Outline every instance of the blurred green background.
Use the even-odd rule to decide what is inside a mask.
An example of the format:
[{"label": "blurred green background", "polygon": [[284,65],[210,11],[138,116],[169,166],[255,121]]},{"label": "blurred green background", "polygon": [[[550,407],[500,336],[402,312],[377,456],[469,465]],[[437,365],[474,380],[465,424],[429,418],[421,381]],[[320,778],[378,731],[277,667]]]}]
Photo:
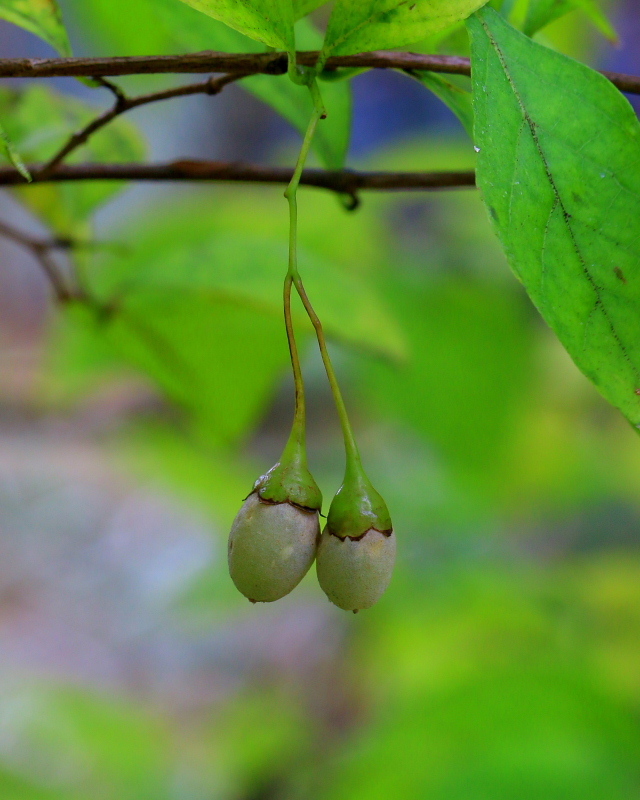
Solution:
[{"label": "blurred green background", "polygon": [[[71,233],[92,243],[58,259],[60,270],[77,269],[96,296],[117,299],[119,314],[98,321],[81,308],[55,309],[37,263],[16,244],[0,239],[0,794],[1,800],[629,800],[640,797],[640,440],[577,371],[509,271],[476,192],[365,194],[357,212],[346,213],[336,198],[315,190],[300,190],[300,268],[326,328],[368,471],[390,507],[400,547],[394,581],[377,607],[353,617],[332,607],[318,588],[313,569],[292,595],[273,605],[251,605],[235,591],[226,570],[226,539],[231,521],[256,477],[278,458],[291,422],[293,390],[279,303],[286,256],[287,212],[281,187],[62,186],[29,188],[0,198],[0,218],[38,235]],[[216,98],[194,98],[138,112],[95,139],[84,159],[222,157],[290,165],[299,141],[286,122],[238,86]],[[472,168],[472,143],[445,107],[407,76],[369,73],[356,79],[350,167],[403,170]],[[151,0],[68,0],[62,4],[77,53],[120,54],[202,48],[208,34],[225,50],[221,26],[173,27]],[[60,79],[52,91],[16,83],[0,100],[8,127],[27,158],[43,158],[106,97],[98,91]],[[635,0],[607,6],[622,42],[615,50],[575,11],[542,31],[538,39],[597,66],[640,72],[639,23]],[[328,502],[342,479],[343,457],[339,427],[310,329],[296,308],[308,389],[310,463]],[[7,25],[0,29],[2,55],[50,54],[36,39]],[[168,84],[166,77],[122,80],[132,92]]]}]

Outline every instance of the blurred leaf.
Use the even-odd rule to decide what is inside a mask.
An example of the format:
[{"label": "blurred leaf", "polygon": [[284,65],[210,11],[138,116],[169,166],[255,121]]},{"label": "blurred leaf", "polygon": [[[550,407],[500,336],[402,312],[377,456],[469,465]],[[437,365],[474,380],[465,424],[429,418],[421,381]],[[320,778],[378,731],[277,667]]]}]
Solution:
[{"label": "blurred leaf", "polygon": [[467,487],[497,490],[504,472],[510,441],[520,405],[527,390],[530,346],[525,317],[514,293],[476,280],[457,278],[418,281],[396,270],[386,286],[386,295],[409,340],[408,364],[397,367],[371,363],[363,372],[360,387],[365,397],[376,404],[380,411],[390,413],[427,439],[442,455]]},{"label": "blurred leaf", "polygon": [[441,30],[466,17],[482,5],[483,0],[416,0],[412,2],[400,2],[396,0],[336,0],[327,28],[323,50],[323,56],[358,53],[372,50],[395,48],[415,42]]},{"label": "blurred leaf", "polygon": [[[193,203],[178,207],[174,204],[167,213],[159,210],[132,223],[130,232],[120,234],[132,244],[130,251],[117,254],[104,251],[95,254],[95,264],[89,273],[92,287],[106,303],[113,299],[115,314],[101,321],[81,308],[71,308],[54,344],[57,377],[70,392],[90,389],[127,363],[148,376],[173,400],[189,410],[205,432],[224,444],[243,435],[255,424],[288,360],[281,305],[287,250],[283,239],[221,231],[216,225],[216,215]],[[395,360],[404,356],[404,342],[395,322],[370,286],[324,259],[301,252],[301,265],[309,293],[323,317],[328,335]],[[295,304],[295,320],[310,334],[311,329],[300,303]]]},{"label": "blurred leaf", "polygon": [[[325,798],[349,797],[353,800],[380,800],[391,797],[419,797],[423,800],[465,800],[470,797],[497,800],[563,800],[578,797],[588,800],[626,800],[637,791],[636,765],[639,754],[632,716],[583,679],[558,665],[535,670],[522,663],[511,671],[494,674],[479,671],[474,680],[446,694],[416,694],[372,725],[348,751],[350,758],[336,758],[337,774]],[[503,646],[513,645],[508,638]]]},{"label": "blurred leaf", "polygon": [[171,766],[169,740],[165,726],[160,718],[114,697],[103,698],[72,687],[42,690],[37,706],[40,713],[22,721],[31,749],[40,756],[40,764],[64,762],[65,767],[63,784],[72,797],[93,797],[110,796],[135,800],[160,800],[171,796],[168,786]]},{"label": "blurred leaf", "polygon": [[[202,446],[202,440],[194,440],[190,431],[181,430],[175,425],[168,425],[164,419],[138,419],[123,429],[117,439],[115,452],[128,471],[147,485],[160,485],[165,492],[168,485],[172,492],[189,503],[191,507],[213,518],[220,528],[216,533],[223,535],[225,547],[228,531],[244,498],[257,478],[269,465],[242,458],[235,451],[225,447]],[[225,595],[225,600],[239,600],[235,587],[227,585],[228,574],[225,563],[222,569],[226,574],[222,585],[197,587],[205,595]],[[198,582],[210,583],[211,570],[207,570]],[[214,563],[210,569],[218,569],[220,565]]]},{"label": "blurred leaf", "polygon": [[20,155],[6,133],[3,126],[0,125],[0,141],[7,157],[13,165],[27,181],[31,181],[31,176],[28,169],[24,163]]},{"label": "blurred leaf", "polygon": [[[214,215],[188,204],[179,209],[174,205],[166,213],[160,210],[135,226],[145,234],[127,238],[135,243],[130,253],[117,258],[106,255],[95,280],[102,297],[128,298],[134,295],[151,292],[173,297],[181,292],[197,294],[201,298],[230,303],[272,315],[280,322],[282,318],[282,287],[287,261],[287,244],[283,239],[240,232],[227,233],[217,228]],[[403,340],[396,323],[377,294],[366,280],[338,267],[329,260],[317,257],[302,249],[299,255],[301,273],[310,297],[322,319],[329,336],[391,359],[402,359],[405,354]],[[294,310],[296,321],[311,330],[301,304],[296,303]]]},{"label": "blurred leaf", "polygon": [[454,112],[471,138],[473,136],[473,112],[472,95],[470,91],[462,87],[438,74],[424,71],[414,71],[410,74],[428,88]]},{"label": "blurred leaf", "polygon": [[182,0],[192,7],[221,21],[249,37],[270,46],[289,52],[295,50],[293,27],[294,21],[292,0]]},{"label": "blurred leaf", "polygon": [[529,36],[533,36],[536,32],[555,20],[576,9],[581,9],[595,26],[605,37],[614,42],[618,40],[617,34],[611,23],[599,5],[597,0],[529,0],[522,28],[523,32]]},{"label": "blurred leaf", "polygon": [[[5,120],[7,134],[26,162],[46,162],[65,143],[71,134],[81,128],[98,114],[97,110],[76,99],[58,93],[48,87],[34,85],[21,92],[5,88],[0,90],[0,117]],[[14,191],[25,204],[35,211],[60,234],[71,234],[101,204],[114,193],[122,190],[122,185],[105,181],[35,185],[23,188],[17,187]],[[144,157],[144,146],[136,128],[124,119],[118,119],[90,138],[89,142],[69,157],[70,163],[87,159],[95,162],[138,161]]]},{"label": "blurred leaf", "polygon": [[188,411],[199,433],[213,441],[226,444],[241,437],[254,425],[273,391],[276,381],[289,360],[282,323],[273,316],[196,292],[157,291],[149,288],[129,293],[119,304],[118,312],[108,319],[76,313],[69,317],[53,341],[58,379],[71,378],[66,391],[93,385],[129,365],[149,377],[173,401]]},{"label": "blurred leaf", "polygon": [[71,56],[71,49],[60,11],[56,0],[0,0],[0,17],[33,33],[46,41],[63,56]]},{"label": "blurred leaf", "polygon": [[[295,19],[298,19],[308,14],[320,6],[327,2],[327,0],[293,0],[294,14]],[[296,43],[296,49],[302,49],[298,43]]]},{"label": "blurred leaf", "polygon": [[224,45],[224,38],[227,32],[232,39],[236,37],[245,44],[245,52],[259,51],[259,44],[213,19],[205,16],[177,0],[136,0],[135,15],[127,26],[121,23],[131,4],[126,0],[66,0],[82,28],[83,37],[91,48],[99,54],[111,56],[146,55],[150,53],[165,54],[171,52],[174,43],[170,27],[172,20],[195,20],[193,26],[201,25],[210,42],[207,49],[226,50],[234,49]]},{"label": "blurred leaf", "polygon": [[[622,704],[589,663],[590,655],[597,656],[582,607],[558,600],[566,594],[567,568],[554,575],[511,562],[503,569],[479,562],[475,552],[463,567],[448,569],[438,560],[412,553],[413,580],[403,582],[401,573],[391,586],[395,604],[382,604],[376,619],[369,618],[366,631],[359,630],[350,660],[361,691],[374,699],[368,725],[355,727],[349,738],[334,749],[324,769],[333,778],[322,796],[323,800],[346,797],[355,800],[409,797],[425,800],[467,800],[473,798],[500,800],[571,800],[576,797],[592,800],[624,800],[637,792],[640,745],[636,730],[634,706]],[[581,586],[586,598],[594,582],[585,581]],[[612,631],[620,625],[611,619]]]},{"label": "blurred leaf", "polygon": [[513,29],[494,12],[486,8],[468,23],[473,39],[476,144],[479,151],[478,182],[511,265],[539,309],[579,367],[611,403],[619,408],[632,423],[640,427],[640,352],[637,330],[640,296],[636,276],[640,250],[635,223],[640,213],[640,125],[629,103],[605,78],[583,65],[539,45]]},{"label": "blurred leaf", "polygon": [[0,790],[3,800],[73,800],[67,792],[52,786],[48,786],[46,781],[39,782],[31,776],[27,777],[14,774],[4,769],[0,769]]},{"label": "blurred leaf", "polygon": [[311,748],[312,729],[294,696],[267,689],[259,692],[254,691],[240,696],[224,710],[213,733],[219,758],[231,778],[226,795],[232,797],[253,797],[272,786],[283,785],[292,774],[292,765]]}]

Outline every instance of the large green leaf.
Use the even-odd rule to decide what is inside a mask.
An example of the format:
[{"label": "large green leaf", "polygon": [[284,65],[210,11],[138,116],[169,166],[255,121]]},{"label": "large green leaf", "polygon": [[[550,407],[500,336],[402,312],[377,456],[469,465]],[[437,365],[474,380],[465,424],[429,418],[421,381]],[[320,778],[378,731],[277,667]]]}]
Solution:
[{"label": "large green leaf", "polygon": [[478,183],[512,267],[548,324],[553,328],[580,369],[591,379],[610,402],[621,409],[633,424],[640,427],[640,239],[637,228],[640,217],[640,125],[629,103],[604,77],[581,64],[537,44],[511,27],[492,9],[484,9],[468,22],[472,40],[476,146],[479,150]]},{"label": "large green leaf", "polygon": [[71,49],[60,11],[56,0],[0,0],[0,17],[33,33],[45,40],[62,55],[66,56],[71,54]]},{"label": "large green leaf", "polygon": [[336,0],[326,33],[322,57],[338,54],[349,54],[378,49],[399,47],[422,39],[445,28],[466,17],[481,6],[485,0]]},{"label": "large green leaf", "polygon": [[[153,217],[139,220],[134,227],[145,235],[123,234],[131,246],[122,254],[107,253],[102,256],[102,268],[96,277],[95,286],[103,298],[114,296],[125,298],[149,293],[173,296],[182,292],[271,315],[280,322],[282,318],[282,288],[287,261],[287,245],[283,239],[241,232],[227,232],[217,226],[213,214],[201,211],[191,204],[178,209],[156,210]],[[335,265],[329,260],[302,249],[300,253],[300,267],[307,290],[331,337],[390,359],[402,359],[405,354],[403,340],[398,328],[382,301],[366,281]],[[301,305],[296,305],[294,312],[299,323],[311,330]]]},{"label": "large green leaf", "polygon": [[182,0],[192,7],[222,22],[251,38],[273,47],[287,51],[294,51],[294,13],[292,0]]},{"label": "large green leaf", "polygon": [[[77,307],[68,308],[53,345],[59,395],[68,396],[83,392],[121,372],[127,365],[148,376],[167,396],[186,409],[207,437],[222,444],[236,440],[256,424],[289,360],[282,316],[282,287],[287,260],[285,240],[222,230],[213,210],[202,209],[202,202],[154,210],[119,234],[128,247],[99,251],[87,275],[92,291],[115,309],[107,318]],[[330,337],[396,360],[404,356],[403,341],[384,304],[366,283],[322,258],[301,252],[301,266],[307,287]],[[301,305],[296,302],[295,316],[304,340],[309,341],[311,330]]]}]

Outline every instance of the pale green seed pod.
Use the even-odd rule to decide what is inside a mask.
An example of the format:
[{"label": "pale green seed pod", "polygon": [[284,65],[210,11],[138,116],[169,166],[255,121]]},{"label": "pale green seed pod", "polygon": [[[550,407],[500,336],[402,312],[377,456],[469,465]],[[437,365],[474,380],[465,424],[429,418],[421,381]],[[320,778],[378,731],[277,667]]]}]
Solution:
[{"label": "pale green seed pod", "polygon": [[245,501],[234,521],[230,534],[228,546],[228,559],[230,575],[237,589],[252,602],[271,602],[281,598],[293,590],[307,573],[314,559],[320,534],[318,510],[306,510],[287,502],[264,502],[255,490]]},{"label": "pale green seed pod", "polygon": [[396,539],[392,530],[383,532],[371,528],[362,535],[354,538],[347,536],[343,538],[325,529],[321,538],[316,558],[317,577],[321,587],[331,602],[342,609],[355,612],[371,607],[378,601],[389,585],[394,567],[396,552]]}]

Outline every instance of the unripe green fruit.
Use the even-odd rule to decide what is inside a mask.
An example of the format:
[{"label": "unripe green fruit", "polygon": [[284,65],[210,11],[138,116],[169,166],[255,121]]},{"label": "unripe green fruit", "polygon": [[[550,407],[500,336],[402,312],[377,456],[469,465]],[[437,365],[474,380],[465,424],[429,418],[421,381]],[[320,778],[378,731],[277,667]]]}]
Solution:
[{"label": "unripe green fruit", "polygon": [[228,546],[228,559],[230,575],[237,589],[252,602],[271,602],[279,599],[291,592],[308,571],[314,559],[320,534],[318,511],[304,510],[287,502],[274,503],[262,501],[254,491],[245,501],[234,522],[230,534]]},{"label": "unripe green fruit", "polygon": [[346,537],[342,538],[325,529],[320,540],[316,560],[317,577],[321,587],[330,600],[339,608],[356,612],[373,606],[384,593],[390,582],[395,561],[396,549],[396,539],[393,531],[382,533],[372,527],[362,535],[356,538]]}]

